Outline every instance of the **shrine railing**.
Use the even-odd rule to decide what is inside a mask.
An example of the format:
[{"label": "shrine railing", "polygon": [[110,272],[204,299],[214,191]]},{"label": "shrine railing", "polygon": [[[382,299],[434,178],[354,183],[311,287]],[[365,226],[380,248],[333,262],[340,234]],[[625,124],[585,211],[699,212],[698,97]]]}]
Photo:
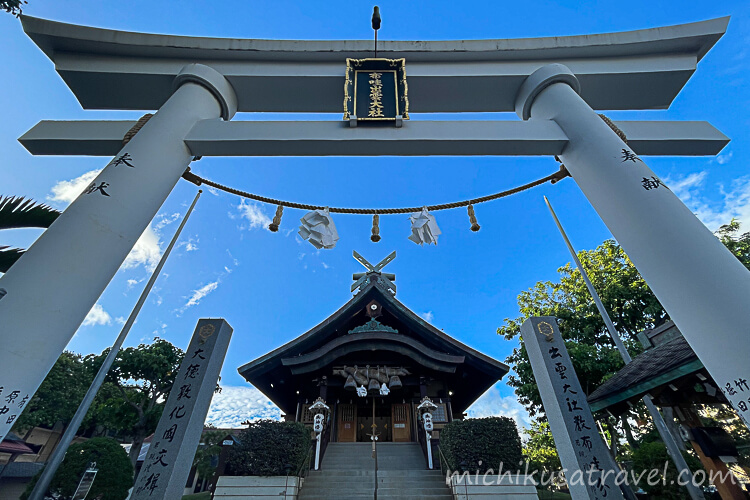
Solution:
[{"label": "shrine railing", "polygon": [[315,443],[314,439],[308,451],[308,452],[304,461],[297,472],[297,477],[302,478],[306,477],[313,466],[314,457],[315,451]]},{"label": "shrine railing", "polygon": [[446,476],[452,472],[451,466],[447,460],[440,447],[441,446],[437,446],[438,456],[438,461],[440,466],[441,474]]},{"label": "shrine railing", "polygon": [[427,445],[426,434],[423,428],[419,424],[417,427],[417,440],[422,450],[425,461],[425,464],[427,464]]}]

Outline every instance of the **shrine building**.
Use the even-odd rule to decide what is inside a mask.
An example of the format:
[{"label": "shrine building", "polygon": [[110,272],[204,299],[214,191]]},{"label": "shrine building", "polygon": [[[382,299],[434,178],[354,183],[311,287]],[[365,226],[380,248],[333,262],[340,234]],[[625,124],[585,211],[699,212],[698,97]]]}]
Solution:
[{"label": "shrine building", "polygon": [[240,367],[238,372],[279,407],[288,419],[313,425],[314,414],[309,407],[320,397],[330,409],[327,428],[330,442],[369,442],[374,416],[375,432],[379,434],[379,442],[424,442],[424,431],[419,423],[418,405],[427,397],[437,406],[432,412],[434,428],[431,439],[438,439],[441,427],[454,419],[462,419],[470,405],[509,371],[508,366],[467,346],[430,324],[395,298],[395,275],[380,272],[381,265],[373,267],[365,264],[370,271],[354,275],[356,294],[351,300],[312,329],[273,351]]}]

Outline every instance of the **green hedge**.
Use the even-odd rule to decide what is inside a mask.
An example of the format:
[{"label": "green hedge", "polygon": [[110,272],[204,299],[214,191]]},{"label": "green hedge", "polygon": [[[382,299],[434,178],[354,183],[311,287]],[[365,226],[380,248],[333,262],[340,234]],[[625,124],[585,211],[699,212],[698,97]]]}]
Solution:
[{"label": "green hedge", "polygon": [[468,470],[474,473],[478,469],[481,475],[491,469],[497,474],[501,462],[503,472],[510,470],[515,471],[519,468],[519,464],[522,460],[521,440],[514,420],[507,417],[490,417],[477,419],[455,420],[446,425],[440,433],[440,448],[452,470]]},{"label": "green hedge", "polygon": [[306,458],[311,445],[311,437],[310,430],[300,423],[292,422],[283,422],[272,420],[260,420],[250,424],[249,428],[241,432],[238,436],[240,442],[235,444],[230,450],[226,466],[225,475],[236,476],[277,476],[286,474],[286,465],[290,466],[290,475],[296,475]]},{"label": "green hedge", "polygon": [[[95,462],[98,470],[87,498],[98,498],[100,494],[103,500],[125,500],[133,483],[133,468],[129,458],[123,447],[113,439],[105,438],[93,438],[81,443],[75,443],[70,446],[50,485],[50,492],[65,498],[72,497],[89,463]],[[20,499],[26,500],[29,496],[40,475],[39,473],[29,484]]]}]

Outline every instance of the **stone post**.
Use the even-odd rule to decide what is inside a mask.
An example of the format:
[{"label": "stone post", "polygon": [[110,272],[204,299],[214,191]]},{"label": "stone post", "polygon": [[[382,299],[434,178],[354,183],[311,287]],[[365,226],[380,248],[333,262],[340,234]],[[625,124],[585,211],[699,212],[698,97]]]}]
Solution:
[{"label": "stone post", "polygon": [[554,317],[531,317],[521,325],[521,334],[539,390],[544,408],[572,497],[579,500],[625,499],[618,485],[624,483],[624,476],[616,477],[620,470],[612,458],[597,430],[596,424]]},{"label": "stone post", "polygon": [[210,405],[233,331],[224,319],[199,319],[194,333],[177,374],[145,460],[136,480],[130,499],[135,500],[170,500],[182,497]]}]

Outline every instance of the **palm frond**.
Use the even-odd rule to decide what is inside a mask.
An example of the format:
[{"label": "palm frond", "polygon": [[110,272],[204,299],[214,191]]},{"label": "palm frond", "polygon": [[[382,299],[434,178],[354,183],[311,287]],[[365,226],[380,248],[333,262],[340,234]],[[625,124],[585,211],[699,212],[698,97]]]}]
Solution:
[{"label": "palm frond", "polygon": [[5,273],[23,254],[25,250],[17,248],[10,248],[6,246],[0,246],[0,273]]},{"label": "palm frond", "polygon": [[60,212],[47,205],[38,203],[23,197],[6,197],[0,197],[0,229],[21,228],[30,227],[47,228],[59,217]]}]

